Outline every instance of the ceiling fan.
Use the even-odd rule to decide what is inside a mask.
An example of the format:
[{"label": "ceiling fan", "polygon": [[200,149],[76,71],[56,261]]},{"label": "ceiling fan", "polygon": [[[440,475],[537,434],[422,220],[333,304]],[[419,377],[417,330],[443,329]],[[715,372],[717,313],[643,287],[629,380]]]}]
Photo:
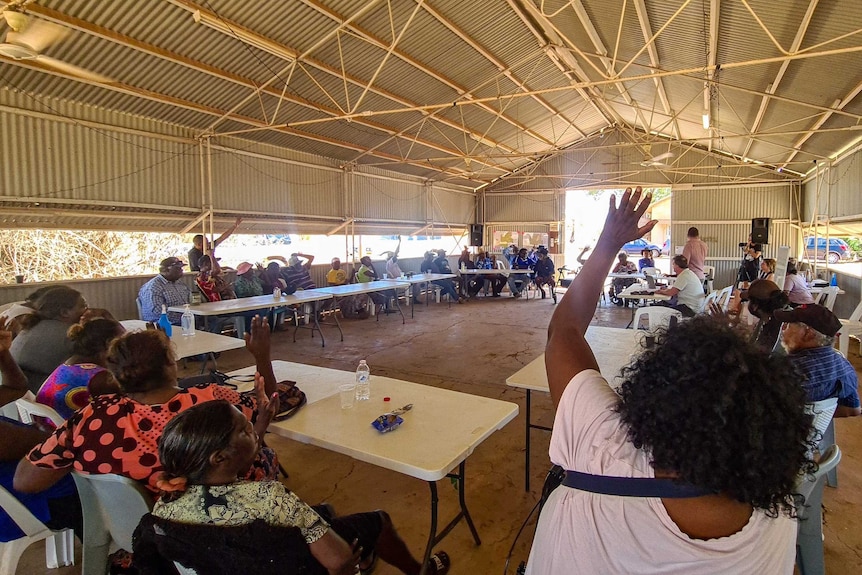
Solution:
[{"label": "ceiling fan", "polygon": [[640,162],[636,162],[635,164],[647,168],[653,167],[656,168],[668,168],[671,166],[666,163],[663,160],[674,157],[676,155],[672,152],[666,152]]},{"label": "ceiling fan", "polygon": [[0,56],[17,61],[35,61],[47,68],[88,81],[103,83],[109,83],[113,81],[102,75],[61,60],[42,54],[45,49],[61,41],[69,35],[70,30],[60,25],[45,21],[15,10],[7,9],[1,13],[8,27],[4,43],[0,43]]}]

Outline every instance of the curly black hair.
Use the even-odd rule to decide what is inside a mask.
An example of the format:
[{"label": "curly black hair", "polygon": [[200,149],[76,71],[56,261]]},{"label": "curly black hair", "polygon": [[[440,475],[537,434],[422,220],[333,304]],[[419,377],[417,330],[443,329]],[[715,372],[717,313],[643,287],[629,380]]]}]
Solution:
[{"label": "curly black hair", "polygon": [[655,469],[676,473],[681,481],[726,494],[774,516],[784,513],[793,517],[796,482],[802,473],[813,473],[818,467],[808,457],[812,417],[805,412],[806,396],[799,383],[799,375],[786,357],[770,357],[752,346],[738,330],[708,316],[698,316],[658,334],[658,345],[642,354],[622,372],[621,401],[618,409],[633,444],[649,452]]}]

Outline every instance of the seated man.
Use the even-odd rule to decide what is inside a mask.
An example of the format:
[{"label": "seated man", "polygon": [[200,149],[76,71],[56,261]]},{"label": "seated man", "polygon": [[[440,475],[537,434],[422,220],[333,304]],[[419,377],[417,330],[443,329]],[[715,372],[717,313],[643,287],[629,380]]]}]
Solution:
[{"label": "seated man", "polygon": [[[190,290],[181,280],[185,263],[177,257],[171,257],[161,260],[159,269],[160,273],[141,287],[138,296],[141,302],[141,308],[142,320],[150,322],[157,322],[161,314],[162,307],[181,306],[190,303]],[[179,325],[181,321],[181,312],[169,312],[167,313],[170,324]]]},{"label": "seated man", "polygon": [[350,279],[346,271],[342,267],[340,258],[336,257],[331,259],[331,268],[327,273],[326,279],[329,286],[335,286],[346,285]]},{"label": "seated man", "polygon": [[[370,256],[365,256],[360,259],[361,266],[356,275],[357,283],[368,283],[380,279],[376,270],[373,264]],[[376,306],[381,306],[385,307],[388,313],[390,297],[395,297],[394,290],[387,290],[384,292],[371,292],[367,294]]]},{"label": "seated man", "polygon": [[[623,291],[629,286],[637,282],[637,278],[613,278],[609,294],[611,300],[621,306],[626,302],[616,297],[619,293]],[[618,263],[612,269],[611,273],[618,274],[633,274],[637,273],[637,268],[634,262],[628,261],[626,252],[620,252],[618,255]]]},{"label": "seated man", "polygon": [[[509,274],[507,282],[513,297],[518,298],[522,296],[522,291],[529,280],[527,274]],[[526,248],[521,248],[517,253],[517,255],[511,259],[511,269],[532,269],[528,256]]]},{"label": "seated man", "polygon": [[[299,253],[295,253],[290,256],[287,267],[282,269],[282,275],[288,286],[294,285],[297,290],[303,290],[312,289],[316,286],[310,275],[310,269],[315,256]],[[301,258],[305,260],[304,263]]]},{"label": "seated man", "polygon": [[840,320],[827,308],[816,304],[800,305],[792,310],[780,310],[773,313],[775,319],[782,322],[782,345],[787,350],[789,359],[804,376],[802,386],[807,395],[808,401],[814,402],[833,397],[838,397],[838,406],[833,417],[859,416],[862,412],[858,390],[858,379],[854,367],[833,347],[834,337],[842,327]]},{"label": "seated man", "polygon": [[659,301],[657,305],[663,305],[680,311],[684,317],[691,317],[698,313],[702,310],[705,299],[701,280],[688,268],[688,262],[685,256],[677,255],[672,259],[672,267],[677,277],[673,285],[656,291],[656,294],[671,296],[671,300],[664,302]]},{"label": "seated man", "polygon": [[542,286],[548,284],[550,291],[554,304],[558,303],[555,291],[555,283],[554,276],[555,270],[553,261],[548,255],[548,251],[544,248],[540,248],[537,252],[538,256],[538,260],[534,268],[536,275],[535,282],[541,293],[542,300],[546,298],[546,294]]},{"label": "seated man", "polygon": [[[430,251],[424,253],[424,258],[420,265],[420,269],[421,273],[452,273],[445,256],[445,252],[441,250],[443,257],[434,258],[439,254],[431,249]],[[464,298],[459,296],[452,282],[446,279],[434,280],[432,283],[440,287],[445,294],[449,295],[450,299],[462,303]],[[441,271],[440,264],[444,264],[446,271]]]}]

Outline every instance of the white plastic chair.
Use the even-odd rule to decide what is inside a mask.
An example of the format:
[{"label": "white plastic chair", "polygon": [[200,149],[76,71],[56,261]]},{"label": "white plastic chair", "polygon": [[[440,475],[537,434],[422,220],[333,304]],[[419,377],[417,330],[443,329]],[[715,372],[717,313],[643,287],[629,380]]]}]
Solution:
[{"label": "white plastic chair", "polygon": [[860,340],[860,355],[862,355],[862,320],[862,301],[859,303],[848,319],[840,319],[842,327],[839,333],[839,349],[846,358],[849,351],[849,339],[851,336]]},{"label": "white plastic chair", "polygon": [[710,306],[713,302],[717,302],[720,292],[716,291],[712,291],[705,297],[702,310],[702,313],[709,313]]},{"label": "white plastic chair", "polygon": [[22,422],[30,424],[34,423],[33,416],[43,417],[51,421],[57,427],[63,424],[65,419],[57,413],[54,409],[49,406],[35,402],[35,398],[33,399],[19,398],[15,403],[18,410],[19,416]]},{"label": "white plastic chair", "polygon": [[25,534],[21,538],[0,544],[0,575],[15,575],[18,562],[24,551],[32,544],[45,539],[45,545],[46,567],[51,568],[56,568],[61,566],[74,565],[74,532],[70,529],[56,531],[52,530],[34,516],[13,494],[0,485],[0,507]]},{"label": "white plastic chair", "polygon": [[[834,417],[829,422],[822,435],[818,449],[821,454],[825,452],[830,446],[836,445]],[[837,474],[837,468],[834,468],[827,473],[827,485],[836,489],[838,485]]]},{"label": "white plastic chair", "polygon": [[678,311],[668,307],[660,306],[645,306],[637,309],[632,326],[635,329],[639,329],[641,319],[646,315],[647,321],[646,330],[653,331],[660,327],[669,327],[671,317],[676,317],[679,322],[683,319],[683,315]]},{"label": "white plastic chair", "polygon": [[728,308],[730,302],[732,298],[733,290],[733,285],[723,288],[716,293],[718,294],[716,303],[721,306],[722,311],[726,312]]},{"label": "white plastic chair", "polygon": [[114,550],[121,548],[128,551],[132,551],[132,535],[142,516],[152,510],[153,502],[152,497],[141,484],[125,477],[113,474],[89,475],[73,473],[82,506],[84,530],[82,570],[83,575],[102,575],[106,572],[108,554]]},{"label": "white plastic chair", "polygon": [[833,308],[838,295],[839,290],[839,286],[830,286],[823,288],[816,301],[820,305],[827,308],[831,311]]},{"label": "white plastic chair", "polygon": [[841,452],[837,445],[833,445],[823,452],[819,463],[819,470],[811,475],[803,478],[797,486],[797,491],[804,499],[796,505],[797,517],[796,563],[801,575],[820,575],[825,574],[825,565],[823,551],[822,518],[822,496],[827,473],[835,469],[841,458]]}]

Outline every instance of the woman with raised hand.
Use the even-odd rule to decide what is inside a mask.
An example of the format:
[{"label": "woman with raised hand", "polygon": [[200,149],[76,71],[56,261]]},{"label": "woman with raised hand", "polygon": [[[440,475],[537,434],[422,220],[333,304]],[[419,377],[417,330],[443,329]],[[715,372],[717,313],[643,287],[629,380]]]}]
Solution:
[{"label": "woman with raised hand", "polygon": [[[241,571],[261,575],[280,573],[336,574],[369,572],[377,556],[403,573],[419,574],[421,565],[411,554],[393,526],[387,513],[378,511],[325,519],[277,481],[250,482],[242,480],[260,447],[260,438],[248,420],[226,401],[213,401],[190,408],[168,423],[159,442],[159,452],[165,474],[157,484],[165,491],[152,512],[159,530],[173,541],[184,538],[189,544],[176,546],[180,555],[163,558],[211,575]],[[156,546],[146,544],[155,531],[146,516],[138,530],[135,561],[158,573],[159,557],[153,557]],[[441,551],[430,559],[427,574],[442,575],[449,571],[449,557]],[[262,542],[274,538],[281,543],[274,547]],[[298,528],[301,540],[285,529]]]},{"label": "woman with raised hand", "polygon": [[[129,332],[114,340],[108,351],[107,362],[121,389],[120,393],[99,396],[82,409],[76,412],[45,441],[36,447],[18,464],[14,484],[16,490],[29,493],[44,490],[73,470],[99,474],[110,473],[122,475],[138,481],[154,492],[156,476],[161,470],[156,443],[167,423],[176,415],[194,405],[208,401],[223,399],[237,407],[248,420],[253,421],[257,432],[262,436],[278,408],[275,379],[270,360],[270,332],[266,319],[254,318],[250,334],[246,334],[246,347],[255,357],[257,368],[254,397],[243,395],[229,388],[214,384],[204,384],[186,389],[177,387],[177,366],[170,341],[161,331],[151,330]],[[276,478],[278,469],[273,451],[262,447],[250,472],[250,479]]]},{"label": "woman with raised hand", "polygon": [[817,469],[806,457],[811,417],[805,413],[805,397],[786,358],[766,357],[731,327],[706,315],[684,321],[659,336],[656,347],[646,350],[623,370],[619,396],[607,383],[585,338],[609,266],[623,244],[645,235],[656,221],[641,222],[651,197],[627,188],[618,205],[612,196],[604,228],[595,249],[552,316],[545,359],[550,390],[556,410],[550,449],[550,461],[566,470],[562,484],[551,493],[541,513],[526,573],[556,575],[576,573],[701,574],[726,573],[793,573],[795,554],[794,490],[799,474]]}]

